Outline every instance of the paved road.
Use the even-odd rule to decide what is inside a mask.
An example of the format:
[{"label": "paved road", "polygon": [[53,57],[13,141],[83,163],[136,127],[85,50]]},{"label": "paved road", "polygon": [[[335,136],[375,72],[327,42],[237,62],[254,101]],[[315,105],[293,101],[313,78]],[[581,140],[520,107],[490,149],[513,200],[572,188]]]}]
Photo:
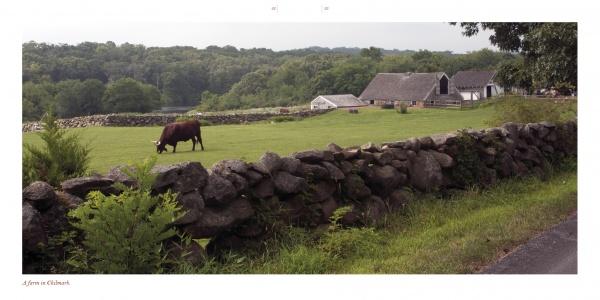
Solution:
[{"label": "paved road", "polygon": [[483,270],[481,273],[486,274],[577,274],[577,214],[575,213],[566,220],[547,231],[537,236],[518,248],[512,253],[503,258],[497,263]]}]

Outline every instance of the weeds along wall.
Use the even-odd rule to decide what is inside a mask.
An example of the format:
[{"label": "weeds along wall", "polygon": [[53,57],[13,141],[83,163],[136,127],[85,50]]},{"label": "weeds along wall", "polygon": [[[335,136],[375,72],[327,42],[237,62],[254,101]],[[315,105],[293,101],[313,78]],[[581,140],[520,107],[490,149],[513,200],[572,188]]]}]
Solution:
[{"label": "weeds along wall", "polygon": [[[125,127],[162,126],[182,118],[188,119],[196,119],[207,124],[221,125],[222,124],[241,124],[271,119],[278,116],[285,116],[295,118],[303,118],[323,114],[332,110],[328,110],[310,110],[282,113],[251,113],[229,114],[207,115],[164,114],[119,114],[97,115],[77,117],[66,119],[59,119],[57,122],[61,128],[74,128],[98,126]],[[42,122],[26,122],[22,124],[22,132],[29,132],[42,130]]]},{"label": "weeds along wall", "polygon": [[[271,235],[279,224],[314,227],[329,223],[329,218],[338,207],[351,206],[340,222],[346,225],[365,225],[376,221],[389,212],[400,210],[413,199],[415,193],[425,193],[465,187],[475,184],[484,186],[493,184],[497,179],[532,174],[543,176],[549,172],[554,164],[563,158],[577,156],[577,122],[571,121],[563,124],[554,124],[546,122],[525,124],[507,123],[500,127],[481,130],[469,130],[386,143],[378,145],[372,143],[343,149],[335,144],[328,145],[326,150],[310,150],[295,153],[285,158],[268,151],[256,162],[250,163],[239,160],[225,160],[215,163],[208,171],[199,162],[186,162],[168,166],[156,166],[153,171],[158,175],[151,190],[156,194],[172,191],[178,193],[177,200],[186,211],[185,215],[172,224],[195,239],[211,238],[207,248],[209,254],[258,242]],[[66,221],[65,213],[83,202],[88,192],[98,190],[106,194],[115,194],[120,192],[115,183],[130,185],[135,183],[117,167],[102,176],[76,178],[63,182],[58,192],[45,182],[35,182],[23,190],[23,248],[26,253],[35,254],[37,244],[46,243],[50,235],[57,234]]]}]

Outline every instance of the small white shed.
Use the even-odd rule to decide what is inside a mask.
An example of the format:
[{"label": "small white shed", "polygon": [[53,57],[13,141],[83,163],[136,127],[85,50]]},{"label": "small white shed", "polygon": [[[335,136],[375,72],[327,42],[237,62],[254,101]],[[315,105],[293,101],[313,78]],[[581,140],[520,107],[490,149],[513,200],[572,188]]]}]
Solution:
[{"label": "small white shed", "polygon": [[345,94],[341,95],[320,95],[311,101],[311,110],[320,109],[342,108],[357,107],[366,106],[366,104],[358,99],[358,98],[351,94]]}]

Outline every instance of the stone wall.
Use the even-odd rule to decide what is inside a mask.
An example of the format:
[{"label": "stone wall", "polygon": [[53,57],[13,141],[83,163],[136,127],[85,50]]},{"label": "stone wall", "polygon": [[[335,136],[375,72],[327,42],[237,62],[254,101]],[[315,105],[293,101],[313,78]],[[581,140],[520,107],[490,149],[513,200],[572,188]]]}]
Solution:
[{"label": "stone wall", "polygon": [[[414,194],[465,187],[462,171],[471,170],[480,184],[486,186],[494,183],[497,179],[532,174],[543,176],[552,164],[562,158],[577,155],[577,122],[572,121],[559,125],[546,122],[525,124],[507,123],[500,127],[481,130],[472,130],[410,139],[377,145],[372,143],[343,149],[334,144],[328,145],[326,150],[307,150],[285,157],[267,152],[256,162],[250,163],[239,160],[225,160],[215,163],[208,171],[199,162],[186,162],[168,166],[158,166],[153,170],[159,175],[153,187],[153,193],[163,193],[169,190],[179,193],[178,200],[188,213],[173,224],[194,238],[212,238],[207,250],[211,253],[224,249],[235,248],[269,236],[269,225],[264,218],[298,226],[313,227],[328,223],[333,211],[340,206],[352,205],[352,211],[343,216],[342,223],[348,225],[363,225],[379,220],[385,213],[400,210],[414,199]],[[58,192],[45,183],[37,182],[23,189],[23,242],[25,251],[34,251],[31,245],[47,241],[49,222],[61,222],[56,217],[83,202],[88,191],[99,190],[106,194],[119,193],[111,184],[119,182],[129,185],[135,183],[115,167],[105,176],[78,178],[63,182]]]},{"label": "stone wall", "polygon": [[[191,117],[200,120],[204,120],[216,125],[229,124],[242,124],[259,121],[266,120],[276,116],[287,116],[301,118],[309,117],[322,114],[332,110],[307,110],[287,113],[260,113],[238,114],[208,115],[204,115],[200,116],[196,115],[189,116],[184,114],[119,114],[97,115],[77,117],[66,119],[59,119],[57,122],[61,128],[74,128],[98,126],[129,127],[152,126],[163,126],[169,123],[175,122],[178,117]],[[38,131],[42,129],[42,123],[38,121],[36,122],[27,122],[22,124],[22,132]]]}]

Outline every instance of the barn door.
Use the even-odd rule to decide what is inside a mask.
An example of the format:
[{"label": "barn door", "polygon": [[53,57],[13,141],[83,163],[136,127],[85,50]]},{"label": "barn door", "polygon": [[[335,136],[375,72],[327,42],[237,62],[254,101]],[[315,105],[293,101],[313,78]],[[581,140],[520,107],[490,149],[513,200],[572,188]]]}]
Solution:
[{"label": "barn door", "polygon": [[442,78],[440,80],[440,94],[448,94],[448,78],[446,76],[442,76]]},{"label": "barn door", "polygon": [[486,94],[486,98],[488,98],[492,96],[492,86],[487,86],[486,89],[487,87]]}]

